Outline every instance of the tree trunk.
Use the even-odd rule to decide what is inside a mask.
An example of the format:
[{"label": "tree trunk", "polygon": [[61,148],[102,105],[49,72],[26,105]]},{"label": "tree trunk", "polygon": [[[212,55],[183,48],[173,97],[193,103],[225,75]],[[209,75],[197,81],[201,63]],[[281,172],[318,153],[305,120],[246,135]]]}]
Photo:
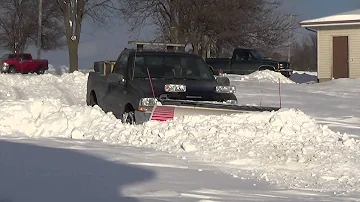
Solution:
[{"label": "tree trunk", "polygon": [[77,40],[74,40],[68,39],[68,46],[69,60],[70,64],[69,73],[73,73],[74,71],[78,71],[78,45],[79,45]]},{"label": "tree trunk", "polygon": [[173,43],[177,43],[177,37],[178,25],[176,21],[176,16],[177,12],[175,3],[177,3],[173,1],[170,1],[170,10],[169,8],[170,16],[169,22],[170,26],[170,42]]},{"label": "tree trunk", "polygon": [[62,2],[58,1],[58,3],[63,13],[64,20],[66,32],[66,36],[69,56],[69,62],[70,64],[69,73],[73,73],[74,71],[78,71],[78,49],[80,38],[81,29],[81,25],[84,7],[84,1],[82,0],[77,0],[74,5],[72,5],[67,2]]}]

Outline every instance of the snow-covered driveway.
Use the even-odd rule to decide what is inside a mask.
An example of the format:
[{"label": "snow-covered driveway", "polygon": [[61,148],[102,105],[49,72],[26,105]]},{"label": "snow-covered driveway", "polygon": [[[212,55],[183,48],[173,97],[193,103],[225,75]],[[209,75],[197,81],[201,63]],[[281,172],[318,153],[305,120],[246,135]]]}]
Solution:
[{"label": "snow-covered driveway", "polygon": [[[165,123],[151,122],[138,126],[124,125],[110,114],[105,114],[97,107],[92,108],[85,105],[85,99],[87,74],[77,72],[58,76],[49,74],[41,75],[0,75],[0,131],[2,132],[0,152],[0,169],[5,169],[4,178],[10,181],[19,174],[18,180],[24,180],[30,174],[31,179],[41,187],[53,178],[57,180],[60,176],[73,177],[84,184],[93,184],[91,180],[98,181],[104,184],[109,180],[110,188],[121,187],[121,195],[138,198],[157,199],[161,198],[171,201],[205,200],[216,201],[235,201],[240,197],[250,201],[260,200],[291,201],[300,199],[311,200],[332,200],[334,195],[351,192],[349,196],[342,197],[349,200],[360,191],[360,143],[350,137],[359,134],[359,89],[360,80],[342,80],[319,84],[296,84],[281,77],[282,106],[286,108],[280,111],[218,117],[214,116],[202,116],[184,117]],[[263,71],[262,75],[238,76],[230,76],[232,83],[237,86],[237,96],[240,104],[278,105],[278,76]],[[92,185],[89,189],[80,189],[84,192],[89,191],[89,198],[81,198],[83,194],[78,194],[79,200],[96,199],[95,190],[99,189],[99,197],[107,195],[113,200],[115,192],[98,188],[99,185]],[[95,154],[94,165],[84,166],[81,159],[68,159],[71,155],[79,156],[78,152],[91,160],[90,156]],[[15,196],[15,180],[12,187],[0,182],[0,189],[6,187],[11,196]],[[61,162],[44,166],[43,158],[48,158],[51,163],[52,155]],[[122,163],[127,165],[119,168],[120,174],[114,173],[112,166]],[[110,171],[99,172],[102,163],[109,166]],[[128,170],[133,166],[138,168],[140,173],[133,174]],[[71,186],[62,186],[64,192],[71,193]],[[21,161],[10,160],[12,152]],[[27,191],[34,196],[34,202],[47,197],[35,199],[36,192]],[[123,175],[125,179],[126,187],[119,184]],[[0,191],[0,202],[2,198],[10,195]],[[57,190],[46,187],[50,194]],[[136,174],[147,173],[137,179]],[[317,123],[329,124],[330,128]],[[325,193],[314,192],[310,189],[322,191]],[[74,188],[83,185],[74,183]],[[32,159],[37,161],[29,162],[25,159]],[[125,178],[129,175],[134,175],[134,178]],[[90,177],[89,181],[82,180],[86,177]],[[22,158],[20,154],[30,155]],[[75,162],[74,170],[70,166]],[[24,193],[18,197],[28,196]],[[37,148],[32,145],[37,145],[42,148]],[[58,147],[63,149],[57,152]]]}]

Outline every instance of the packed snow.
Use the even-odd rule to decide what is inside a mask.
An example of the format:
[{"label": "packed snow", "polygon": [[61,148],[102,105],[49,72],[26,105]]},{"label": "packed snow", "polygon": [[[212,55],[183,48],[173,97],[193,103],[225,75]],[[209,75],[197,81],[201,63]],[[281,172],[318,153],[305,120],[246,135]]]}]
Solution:
[{"label": "packed snow", "polygon": [[85,103],[86,86],[87,78],[87,74],[79,72],[75,72],[71,74],[67,73],[60,76],[55,76],[51,74],[47,74],[41,75],[31,74],[26,76],[19,74],[14,75],[0,74],[0,100],[27,100],[31,98],[38,99],[45,99],[49,98],[54,99],[59,99],[63,104],[70,105],[76,105]]},{"label": "packed snow", "polygon": [[[150,122],[140,126],[124,125],[110,114],[104,114],[98,107],[72,106],[62,105],[60,100],[32,100],[26,101],[5,101],[0,104],[0,130],[9,135],[18,133],[33,137],[59,137],[96,140],[124,145],[155,148],[161,151],[180,153],[186,152],[193,153],[207,162],[224,163],[234,165],[241,170],[256,170],[261,172],[261,177],[272,182],[279,183],[288,187],[310,188],[349,191],[360,190],[360,148],[360,144],[346,135],[333,132],[326,127],[318,125],[315,121],[300,111],[296,110],[283,110],[276,112],[245,114],[226,116],[186,116],[166,123]],[[330,162],[332,166],[327,168]]]},{"label": "packed snow", "polygon": [[264,70],[262,71],[258,71],[247,75],[243,75],[225,74],[225,76],[229,78],[232,81],[245,81],[249,82],[270,83],[279,83],[290,84],[299,83],[297,84],[306,83],[313,83],[317,81],[317,74],[318,73],[314,72],[294,71],[292,75],[288,78],[277,72],[275,72],[268,70]]},{"label": "packed snow", "polygon": [[[316,109],[327,106],[332,102],[308,101],[302,104],[302,97],[306,98],[321,97],[328,101],[328,96],[334,96],[341,100],[359,98],[359,94],[351,94],[358,91],[354,87],[360,84],[359,80],[339,80],[327,83],[315,84],[295,84],[304,82],[295,82],[276,73],[263,71],[249,75],[240,76],[228,75],[233,85],[237,86],[237,96],[240,103],[247,101],[257,102],[254,97],[263,99],[262,105],[276,105],[279,79],[285,89],[283,97],[285,96],[284,109],[276,112],[268,112],[222,116],[187,116],[166,122],[148,122],[143,125],[124,125],[110,113],[106,114],[98,106],[90,107],[85,104],[87,73],[76,72],[71,74],[64,73],[60,76],[51,74],[39,75],[0,75],[0,119],[0,130],[5,137],[16,136],[43,138],[57,138],[96,140],[118,145],[153,148],[189,159],[198,160],[216,166],[235,177],[247,175],[273,183],[280,187],[286,188],[341,192],[360,191],[360,143],[352,137],[359,134],[347,134],[333,131],[324,125],[320,125],[318,120],[326,120],[320,112],[316,118]],[[353,114],[352,120],[359,120],[359,112],[351,111],[349,105],[341,113]],[[296,107],[289,107],[293,103],[297,103]],[[267,92],[265,86],[272,91]],[[308,112],[315,113],[311,117]],[[305,93],[308,97],[298,94]],[[353,127],[360,127],[354,123]]]},{"label": "packed snow", "polygon": [[173,154],[168,154],[164,152],[159,152],[141,147],[130,147],[117,144],[109,144],[91,140],[80,140],[45,138],[33,138],[0,136],[0,201],[4,202],[31,201],[48,201],[55,202],[84,201],[89,202],[110,201],[133,202],[144,201],[148,202],[171,201],[225,202],[242,201],[289,201],[293,202],[312,201],[359,201],[356,195],[350,194],[346,196],[330,193],[321,193],[308,190],[295,190],[279,189],[265,181],[247,177],[237,178],[227,174],[212,166],[205,163],[185,160],[181,158],[175,158]]}]

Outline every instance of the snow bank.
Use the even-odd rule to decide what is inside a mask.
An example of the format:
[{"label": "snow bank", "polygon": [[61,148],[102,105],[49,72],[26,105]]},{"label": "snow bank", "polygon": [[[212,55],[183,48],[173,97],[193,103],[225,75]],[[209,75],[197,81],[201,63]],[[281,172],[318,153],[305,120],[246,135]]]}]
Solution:
[{"label": "snow bank", "polygon": [[57,75],[61,75],[65,73],[69,72],[69,67],[68,67],[64,65],[59,66],[55,66],[51,64],[48,65],[49,69],[46,71],[49,73]]},{"label": "snow bank", "polygon": [[31,99],[26,101],[4,101],[0,103],[0,131],[8,135],[19,133],[32,137],[61,137],[79,139],[90,139],[126,145],[150,147],[163,151],[193,156],[194,154],[206,161],[227,164],[239,171],[244,170],[252,171],[257,170],[260,178],[289,187],[316,188],[329,190],[360,191],[360,150],[359,143],[345,135],[336,133],[320,125],[300,111],[294,110],[284,110],[277,112],[269,112],[246,114],[240,114],[229,116],[188,116],[164,123],[158,122],[149,122],[141,126],[125,125],[110,114],[105,114],[98,107],[78,106],[70,106],[64,103],[59,99]]},{"label": "snow bank", "polygon": [[[49,64],[49,69],[45,72],[47,73],[55,75],[60,75],[65,74],[69,72],[69,67],[65,66],[66,65],[56,66]],[[86,68],[87,69],[83,68],[79,68],[78,72],[87,73],[91,72],[92,71],[94,70],[91,68],[92,69]]]},{"label": "snow bank", "polygon": [[290,79],[296,83],[312,83],[317,82],[317,72],[313,72],[299,71],[294,71],[290,78]]},{"label": "snow bank", "polygon": [[55,99],[59,99],[66,104],[73,105],[85,103],[86,85],[88,75],[80,72],[75,72],[71,74],[65,73],[60,76],[56,76],[52,74],[47,74],[41,75],[31,74],[25,75],[17,74],[13,75],[9,74],[0,74],[0,100],[28,100],[29,98],[42,99],[40,98],[49,99],[47,98]]},{"label": "snow bank", "polygon": [[235,75],[231,74],[225,75],[232,81],[250,81],[272,83],[278,83],[280,78],[280,82],[283,83],[294,83],[291,79],[287,78],[280,73],[268,70],[263,70],[265,71],[257,71],[251,74],[247,75]]}]

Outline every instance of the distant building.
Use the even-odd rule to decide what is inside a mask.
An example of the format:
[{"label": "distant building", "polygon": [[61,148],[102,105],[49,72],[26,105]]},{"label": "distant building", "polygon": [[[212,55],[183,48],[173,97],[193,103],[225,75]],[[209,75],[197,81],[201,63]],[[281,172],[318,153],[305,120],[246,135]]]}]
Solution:
[{"label": "distant building", "polygon": [[317,31],[318,41],[318,78],[319,82],[327,81],[332,79],[343,78],[360,78],[360,9],[320,18],[303,21],[299,24],[303,27]]}]

